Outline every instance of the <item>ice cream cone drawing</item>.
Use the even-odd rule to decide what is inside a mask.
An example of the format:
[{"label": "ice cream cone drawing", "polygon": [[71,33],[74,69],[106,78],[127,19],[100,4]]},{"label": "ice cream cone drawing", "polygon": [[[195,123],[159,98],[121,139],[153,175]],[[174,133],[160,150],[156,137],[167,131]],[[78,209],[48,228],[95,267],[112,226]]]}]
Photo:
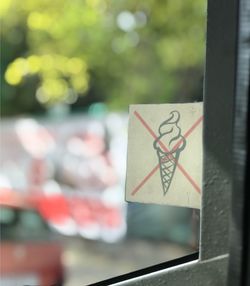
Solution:
[{"label": "ice cream cone drawing", "polygon": [[186,140],[181,134],[181,130],[178,124],[180,117],[180,113],[177,111],[171,111],[169,117],[165,121],[160,124],[158,131],[160,135],[156,139],[153,144],[154,149],[156,150],[159,162],[160,170],[160,175],[163,189],[163,193],[165,196],[169,189],[177,166],[181,151],[185,148],[186,144]]}]

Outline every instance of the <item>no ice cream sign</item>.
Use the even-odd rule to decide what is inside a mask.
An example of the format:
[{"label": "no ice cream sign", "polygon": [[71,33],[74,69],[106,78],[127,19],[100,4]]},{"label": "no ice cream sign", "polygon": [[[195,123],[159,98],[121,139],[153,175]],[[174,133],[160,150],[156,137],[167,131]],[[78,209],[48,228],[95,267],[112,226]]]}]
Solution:
[{"label": "no ice cream sign", "polygon": [[133,202],[164,204],[190,207],[195,208],[200,208],[201,191],[202,181],[202,137],[203,107],[203,103],[189,103],[187,104],[131,105],[129,112],[128,158],[127,163],[126,194],[126,200]]}]

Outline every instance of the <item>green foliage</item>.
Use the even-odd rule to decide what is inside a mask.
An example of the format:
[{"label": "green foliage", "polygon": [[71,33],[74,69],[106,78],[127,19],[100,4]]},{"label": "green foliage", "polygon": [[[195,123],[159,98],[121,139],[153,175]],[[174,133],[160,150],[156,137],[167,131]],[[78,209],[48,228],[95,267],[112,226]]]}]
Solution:
[{"label": "green foliage", "polygon": [[[6,0],[0,2],[1,34],[2,42],[1,61],[2,83],[1,94],[6,114],[21,112],[13,104],[18,98],[21,111],[32,112],[44,106],[49,106],[61,102],[78,105],[98,101],[105,102],[114,108],[126,108],[129,103],[153,103],[164,102],[177,94],[183,84],[183,75],[188,74],[192,71],[198,71],[194,81],[201,77],[204,52],[205,0],[150,0],[146,1],[130,0],[52,0]],[[190,95],[194,91],[187,86],[185,93]],[[86,101],[77,100],[79,96],[85,96]]]}]

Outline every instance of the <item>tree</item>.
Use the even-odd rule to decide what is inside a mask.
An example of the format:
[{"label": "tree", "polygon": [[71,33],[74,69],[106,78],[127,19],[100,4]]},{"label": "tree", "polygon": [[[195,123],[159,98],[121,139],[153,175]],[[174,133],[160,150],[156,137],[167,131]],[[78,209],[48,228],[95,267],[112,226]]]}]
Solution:
[{"label": "tree", "polygon": [[[18,102],[22,111],[30,112],[61,102],[77,105],[83,105],[95,101],[102,101],[114,108],[126,108],[129,103],[154,103],[163,102],[176,96],[184,94],[191,97],[197,88],[198,81],[201,77],[204,52],[205,1],[199,0],[170,0],[158,1],[150,0],[146,1],[122,0],[53,0],[6,0],[1,2],[0,7],[2,48],[1,55],[1,66],[2,86],[1,95],[4,106],[3,113],[8,114],[21,112],[13,102]],[[190,74],[192,76],[193,84],[189,82]]]}]

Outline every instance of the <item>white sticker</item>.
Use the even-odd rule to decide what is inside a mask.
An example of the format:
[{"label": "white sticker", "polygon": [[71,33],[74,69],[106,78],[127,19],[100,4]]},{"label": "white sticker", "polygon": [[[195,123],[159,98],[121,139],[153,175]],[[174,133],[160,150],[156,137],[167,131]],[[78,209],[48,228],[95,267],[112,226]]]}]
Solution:
[{"label": "white sticker", "polygon": [[202,181],[202,149],[203,103],[188,103],[186,104],[163,104],[131,105],[129,111],[128,152],[126,187],[126,200],[132,202],[150,203],[181,206],[196,208],[200,208]]}]

